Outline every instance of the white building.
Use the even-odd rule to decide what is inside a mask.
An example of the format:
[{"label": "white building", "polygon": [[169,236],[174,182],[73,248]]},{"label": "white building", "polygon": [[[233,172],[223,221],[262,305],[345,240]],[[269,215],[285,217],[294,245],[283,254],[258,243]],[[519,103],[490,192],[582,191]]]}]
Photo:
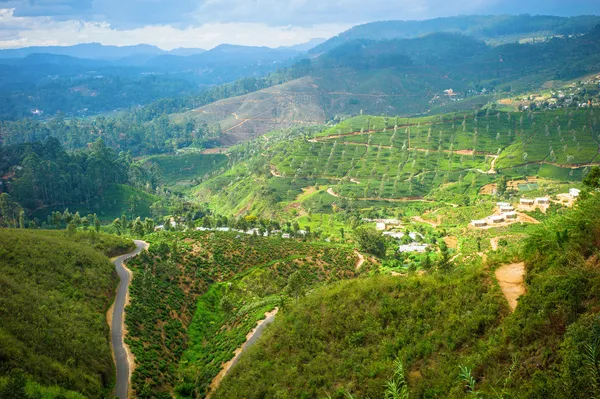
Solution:
[{"label": "white building", "polygon": [[497,205],[499,207],[507,207],[511,206],[511,204],[506,202],[497,202],[496,206]]},{"label": "white building", "polygon": [[504,215],[505,218],[509,220],[513,220],[517,219],[518,215],[516,212],[506,212]]},{"label": "white building", "polygon": [[376,223],[376,230],[382,231],[385,230],[386,226],[386,224],[381,222],[377,222],[379,223]]},{"label": "white building", "polygon": [[575,188],[571,188],[569,191],[569,194],[572,196],[570,197],[577,198],[580,194],[581,190]]},{"label": "white building", "polygon": [[536,202],[532,199],[522,198],[520,200],[520,204],[523,205],[534,205],[535,203]]},{"label": "white building", "polygon": [[513,207],[509,205],[510,206],[501,206],[500,208],[501,212],[506,213],[506,212],[510,212],[514,211],[514,207]]},{"label": "white building", "polygon": [[428,244],[410,243],[412,244],[400,245],[399,248],[399,252],[418,252],[422,253],[426,251]]},{"label": "white building", "polygon": [[545,205],[550,204],[550,201],[548,197],[539,197],[541,198],[536,198],[535,201],[538,205]]},{"label": "white building", "polygon": [[[402,239],[405,235],[406,234],[402,232],[392,231],[387,231],[383,233],[384,236],[388,236],[395,239]],[[409,232],[409,236],[413,241],[417,241],[417,237],[421,239],[424,239],[423,235],[417,232]]]},{"label": "white building", "polygon": [[475,227],[482,227],[487,226],[487,222],[484,220],[472,220],[471,225]]}]

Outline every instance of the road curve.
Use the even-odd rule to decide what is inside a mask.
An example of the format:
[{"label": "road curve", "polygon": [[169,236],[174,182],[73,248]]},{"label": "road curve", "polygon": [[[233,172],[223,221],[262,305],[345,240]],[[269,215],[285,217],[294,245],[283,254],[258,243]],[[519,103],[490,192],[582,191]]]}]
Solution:
[{"label": "road curve", "polygon": [[124,265],[124,261],[137,255],[143,250],[148,249],[148,244],[143,241],[135,240],[136,249],[132,252],[118,257],[114,260],[115,267],[120,280],[117,290],[113,313],[111,329],[111,343],[116,365],[116,380],[115,397],[122,399],[128,399],[128,390],[130,378],[130,367],[127,350],[124,344],[123,330],[124,324],[124,308],[126,304],[128,295],[128,290],[131,279],[131,272]]}]

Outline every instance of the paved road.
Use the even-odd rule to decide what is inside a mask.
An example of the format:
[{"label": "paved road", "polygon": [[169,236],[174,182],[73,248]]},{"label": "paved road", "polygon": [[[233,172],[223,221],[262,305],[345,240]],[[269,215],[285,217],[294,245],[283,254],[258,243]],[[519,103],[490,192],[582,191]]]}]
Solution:
[{"label": "paved road", "polygon": [[126,350],[124,345],[123,334],[124,309],[131,277],[129,271],[125,267],[123,263],[125,260],[135,256],[148,247],[147,242],[135,240],[136,248],[133,252],[121,256],[115,259],[114,263],[118,274],[120,278],[120,282],[118,287],[114,306],[111,330],[111,342],[116,363],[116,383],[115,396],[120,399],[127,399],[130,373],[129,371],[130,367]]}]

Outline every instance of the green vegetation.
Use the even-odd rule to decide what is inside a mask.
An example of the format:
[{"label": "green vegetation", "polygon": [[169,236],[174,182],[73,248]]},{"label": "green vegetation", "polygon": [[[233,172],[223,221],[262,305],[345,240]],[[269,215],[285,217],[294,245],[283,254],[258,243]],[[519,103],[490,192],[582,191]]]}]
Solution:
[{"label": "green vegetation", "polygon": [[[219,372],[221,362],[229,359],[234,349],[243,341],[246,334],[262,315],[280,301],[278,296],[287,284],[287,277],[299,269],[311,285],[321,281],[333,281],[355,275],[356,256],[350,249],[326,244],[310,244],[288,239],[268,238],[240,233],[188,231],[183,232],[155,234],[147,238],[152,244],[149,252],[133,259],[130,264],[134,274],[131,290],[132,303],[127,309],[128,342],[136,358],[136,368],[132,381],[137,397],[155,397],[168,394],[175,388],[177,380],[177,365],[185,352],[185,360],[180,367],[185,379],[185,383],[177,388],[182,394],[189,395],[196,390],[204,393],[211,379]],[[219,305],[225,295],[236,313],[225,313]],[[228,322],[237,328],[225,333],[220,328]],[[252,268],[253,272],[233,280],[236,275]],[[215,287],[213,284],[232,280],[231,284]]]},{"label": "green vegetation", "polygon": [[2,363],[0,370],[0,391],[25,387],[28,397],[39,397],[35,392],[40,392],[46,398],[59,398],[62,392],[70,398],[80,397],[75,392],[89,398],[99,398],[108,395],[114,381],[114,366],[110,349],[109,329],[106,319],[106,313],[113,300],[117,281],[113,266],[105,257],[127,252],[134,246],[131,242],[111,236],[89,232],[66,236],[65,232],[0,229],[0,319],[0,356]]},{"label": "green vegetation", "polygon": [[442,395],[454,387],[457,367],[461,360],[456,353],[466,357],[476,354],[478,340],[484,340],[499,322],[502,299],[498,289],[484,283],[487,277],[485,273],[473,270],[462,270],[450,276],[443,275],[405,278],[384,276],[339,283],[317,291],[300,301],[299,305],[280,315],[258,344],[248,350],[217,392],[214,398],[232,398],[244,396],[243,392],[252,392],[251,397],[325,397],[327,393],[333,397],[343,398],[343,391],[351,392],[354,397],[381,398],[397,357],[403,358],[410,376],[409,385],[416,398],[426,395]]},{"label": "green vegetation", "polygon": [[318,290],[278,317],[259,343],[250,349],[217,392],[216,398],[239,397],[242,392],[253,392],[254,397],[324,397],[343,397],[347,391],[355,397],[384,398],[385,383],[395,370],[394,358],[404,359],[410,397],[462,397],[466,396],[531,398],[536,397],[589,397],[597,393],[598,334],[600,327],[596,311],[599,301],[598,255],[600,223],[595,216],[600,212],[600,199],[593,197],[581,201],[576,209],[563,216],[550,217],[543,225],[529,229],[529,238],[504,241],[498,253],[492,253],[487,263],[492,270],[500,263],[520,258],[526,261],[526,292],[513,314],[508,313],[490,272],[480,267],[478,262],[466,264],[451,271],[402,278],[382,277],[344,282]]},{"label": "green vegetation", "polygon": [[193,185],[194,182],[202,179],[221,168],[227,166],[227,156],[218,154],[212,155],[206,155],[195,153],[185,153],[177,156],[163,155],[151,156],[144,160],[142,164],[156,164],[160,172],[161,179],[167,187],[180,190]]}]

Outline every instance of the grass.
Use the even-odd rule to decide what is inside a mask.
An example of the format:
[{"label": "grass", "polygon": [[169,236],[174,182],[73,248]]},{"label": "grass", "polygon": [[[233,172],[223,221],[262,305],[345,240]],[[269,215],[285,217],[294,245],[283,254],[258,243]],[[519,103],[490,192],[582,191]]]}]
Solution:
[{"label": "grass", "polygon": [[167,187],[180,191],[192,186],[195,180],[203,178],[221,168],[227,166],[227,156],[220,154],[208,154],[189,153],[178,155],[157,155],[146,158],[141,162],[144,164],[156,164],[160,170],[163,181]]},{"label": "grass", "polygon": [[0,301],[0,356],[3,360],[0,376],[6,377],[10,369],[21,369],[29,380],[28,390],[45,392],[43,397],[49,398],[60,397],[61,388],[92,398],[99,398],[108,395],[114,381],[114,366],[110,349],[109,327],[106,321],[106,313],[114,298],[117,281],[113,266],[104,254],[113,255],[127,252],[132,246],[131,242],[93,232],[76,234],[70,237],[63,231],[22,230],[0,229],[0,286],[2,293]]},{"label": "grass", "polygon": [[46,207],[33,212],[32,217],[37,218],[43,222],[55,211],[63,213],[66,208],[72,213],[79,212],[81,216],[95,213],[103,221],[108,222],[120,217],[125,213],[128,217],[135,216],[139,216],[143,218],[151,216],[151,205],[159,199],[153,195],[127,185],[115,184],[109,186],[104,192],[102,196],[87,204],[69,204]]}]

